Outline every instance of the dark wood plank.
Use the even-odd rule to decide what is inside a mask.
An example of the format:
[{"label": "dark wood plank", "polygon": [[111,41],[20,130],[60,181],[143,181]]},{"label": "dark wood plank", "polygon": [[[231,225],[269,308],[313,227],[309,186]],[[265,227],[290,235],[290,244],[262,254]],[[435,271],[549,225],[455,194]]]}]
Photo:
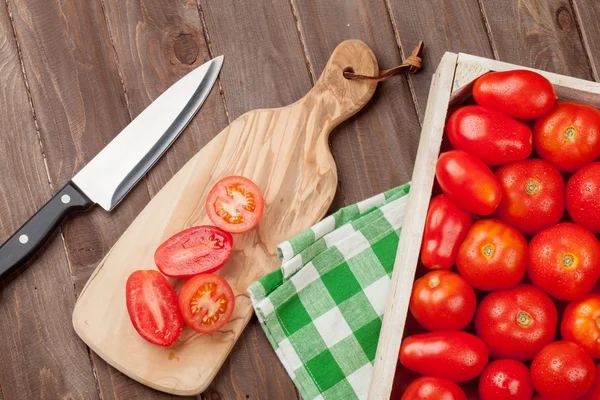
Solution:
[{"label": "dark wood plank", "polygon": [[[337,129],[330,139],[332,152],[336,161],[340,183],[336,201],[332,208],[336,209],[343,205],[351,204],[410,180],[420,132],[420,127],[406,76],[400,75],[380,84],[370,103],[352,119]],[[402,60],[395,38],[392,24],[385,3],[381,1],[339,0],[312,0],[306,1],[292,0],[306,48],[306,53],[315,77],[319,76],[336,46],[345,39],[357,38],[369,45],[374,52],[382,69],[398,65]]]},{"label": "dark wood plank", "polygon": [[[68,398],[93,398],[97,396],[96,388],[86,347],[76,337],[70,326],[70,312],[74,304],[73,285],[60,233],[55,234],[40,254],[31,261],[29,267],[13,279],[3,282],[0,289],[0,333],[0,351],[2,358],[0,365],[0,380],[3,384],[2,396],[13,399]],[[20,60],[7,7],[0,8],[0,118],[2,122],[0,138],[0,168],[3,172],[0,194],[2,198],[0,209],[0,240],[4,241],[11,234],[50,197],[51,191],[25,83],[21,69]]]},{"label": "dark wood plank", "polygon": [[[67,181],[111,140],[130,120],[113,50],[111,45],[101,2],[15,0],[10,3],[28,77],[42,141],[47,159],[50,179],[54,191]],[[79,292],[100,260],[149,199],[146,185],[142,182],[110,215],[99,208],[66,224],[65,229],[66,246],[74,275],[75,291]],[[104,399],[141,397],[152,398],[154,392],[138,384],[136,391],[126,390],[122,396],[120,390],[129,386],[129,379],[113,372],[94,355],[92,359],[98,376],[100,389]],[[63,295],[71,300],[71,305],[62,311],[69,339],[79,346],[84,345],[73,333],[70,321],[75,294],[71,286],[71,292]],[[56,369],[53,373],[72,374],[74,369]]]},{"label": "dark wood plank", "polygon": [[490,28],[492,44],[500,60],[576,77],[587,79],[592,78],[590,67],[577,27],[576,17],[569,1],[563,0],[542,0],[511,2],[488,0],[481,0],[483,12]]},{"label": "dark wood plank", "polygon": [[[250,0],[232,0],[214,1],[198,0],[199,7],[210,40],[209,45],[213,55],[225,54],[225,63],[220,77],[229,116],[233,119],[250,110],[260,108],[269,108],[288,105],[303,96],[311,88],[311,81],[291,9],[287,2],[272,0],[257,2]],[[294,386],[265,337],[257,322],[253,319],[234,348],[225,366],[217,376],[214,383],[203,397],[212,399],[220,393],[222,399],[237,398],[245,399],[248,394],[251,398],[270,399],[297,399]],[[248,366],[261,365],[268,366],[267,382],[261,381],[261,373]]]},{"label": "dark wood plank", "polygon": [[442,56],[446,51],[467,53],[490,58],[495,58],[492,50],[477,0],[448,1],[444,0],[388,0],[393,19],[403,51],[408,55],[416,41],[423,40],[425,44],[423,58],[425,68],[418,74],[408,76],[416,94],[416,101],[418,113],[421,121],[424,115],[431,78]]},{"label": "dark wood plank", "polygon": [[311,82],[290,5],[286,1],[274,0],[257,1],[247,0],[197,0],[203,14],[214,55],[224,54],[226,59],[221,76],[221,80],[230,117],[234,119],[247,111],[259,108],[272,108],[290,104],[306,94],[311,87]]},{"label": "dark wood plank", "polygon": [[[185,0],[175,0],[167,3],[161,0],[149,0],[142,3],[138,1],[103,0],[109,29],[119,62],[119,66],[128,102],[129,111],[132,117],[136,116],[169,87],[183,76],[211,58],[196,3]],[[162,187],[194,154],[227,125],[226,113],[217,84],[199,113],[187,129],[149,173],[148,178],[151,196],[156,194]]]},{"label": "dark wood plank", "polygon": [[589,60],[592,76],[596,81],[600,81],[600,2],[593,0],[571,0],[574,13],[582,38],[587,57]]},{"label": "dark wood plank", "polygon": [[280,363],[278,359],[271,356],[272,348],[258,322],[253,318],[243,333],[214,381],[203,394],[201,399],[211,400],[216,399],[288,399],[292,400],[297,398],[294,385],[285,372],[279,372]]}]

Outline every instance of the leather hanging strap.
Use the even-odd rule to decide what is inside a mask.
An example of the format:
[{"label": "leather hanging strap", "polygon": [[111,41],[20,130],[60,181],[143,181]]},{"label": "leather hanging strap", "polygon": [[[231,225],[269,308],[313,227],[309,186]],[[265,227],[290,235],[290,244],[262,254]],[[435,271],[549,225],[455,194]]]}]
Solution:
[{"label": "leather hanging strap", "polygon": [[343,73],[345,78],[349,79],[364,80],[373,80],[379,82],[383,81],[396,74],[406,71],[410,73],[417,73],[422,67],[422,62],[421,55],[423,47],[423,43],[421,40],[413,50],[410,56],[400,65],[391,69],[385,70],[381,70],[378,76],[368,76],[357,74],[353,72],[346,71]]}]

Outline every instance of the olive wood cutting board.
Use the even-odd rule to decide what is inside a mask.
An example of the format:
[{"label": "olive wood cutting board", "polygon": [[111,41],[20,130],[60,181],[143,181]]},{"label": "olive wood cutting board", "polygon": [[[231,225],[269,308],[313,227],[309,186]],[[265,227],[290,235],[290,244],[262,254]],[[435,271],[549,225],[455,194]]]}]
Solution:
[{"label": "olive wood cutting board", "polygon": [[[363,42],[353,40],[341,43],[334,51],[320,78],[308,94],[292,105],[282,108],[251,111],[232,122],[189,161],[148,204],[119,239],[95,270],[78,299],[73,316],[73,324],[76,332],[93,351],[122,373],[152,388],[179,395],[191,395],[201,393],[213,380],[253,313],[247,289],[250,284],[278,267],[276,246],[313,225],[324,216],[333,199],[337,184],[336,166],[328,145],[328,136],[335,127],[361,109],[371,98],[378,84],[374,81],[346,80],[342,71],[352,70],[358,74],[376,76],[379,71],[375,56]],[[125,286],[128,276],[137,269],[156,269],[153,258],[155,249],[168,237],[191,226],[211,224],[205,212],[205,199],[211,187],[220,179],[232,175],[240,175],[249,178],[259,186],[265,198],[265,210],[261,221],[254,230],[234,237],[234,250],[229,261],[217,272],[231,284],[236,297],[235,309],[230,321],[221,331],[208,335],[199,334],[186,327],[177,342],[170,348],[158,347],[143,340],[133,328],[126,309]],[[169,279],[178,291],[184,280]]]}]

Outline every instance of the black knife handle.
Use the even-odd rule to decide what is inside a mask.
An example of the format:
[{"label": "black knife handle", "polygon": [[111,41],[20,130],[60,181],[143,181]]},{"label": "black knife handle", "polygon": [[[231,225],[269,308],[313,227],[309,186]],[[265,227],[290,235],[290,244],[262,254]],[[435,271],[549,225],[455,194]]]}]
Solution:
[{"label": "black knife handle", "polygon": [[6,277],[25,263],[46,241],[66,217],[73,212],[88,210],[94,203],[73,183],[69,182],[50,200],[19,229],[0,247],[0,280]]}]

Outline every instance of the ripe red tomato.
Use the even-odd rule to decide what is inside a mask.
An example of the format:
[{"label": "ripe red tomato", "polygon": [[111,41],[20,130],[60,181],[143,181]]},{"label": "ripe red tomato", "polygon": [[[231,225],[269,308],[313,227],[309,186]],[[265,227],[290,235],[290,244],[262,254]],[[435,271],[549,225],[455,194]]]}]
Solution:
[{"label": "ripe red tomato", "polygon": [[596,162],[585,166],[578,170],[569,180],[566,187],[566,206],[569,214],[573,221],[595,233],[600,233],[600,203],[598,200],[600,197],[600,162]]},{"label": "ripe red tomato", "polygon": [[540,157],[550,162],[563,172],[572,172],[593,161],[600,156],[600,111],[590,105],[566,101],[558,101],[551,111],[535,123],[533,141],[535,148]]},{"label": "ripe red tomato", "polygon": [[209,217],[216,226],[228,232],[235,233],[243,233],[249,231],[257,225],[262,216],[264,209],[264,201],[262,193],[256,184],[247,178],[239,176],[229,176],[216,183],[208,194],[206,202],[206,210]]},{"label": "ripe red tomato", "polygon": [[525,159],[532,153],[532,132],[528,126],[512,118],[506,114],[494,108],[473,105],[462,107],[455,111],[449,119],[445,127],[446,132],[454,148],[463,150],[478,157],[487,165],[494,166]]},{"label": "ripe red tomato", "polygon": [[600,363],[596,365],[596,377],[591,389],[582,397],[578,400],[596,400],[600,399]]},{"label": "ripe red tomato", "polygon": [[456,264],[459,272],[472,286],[478,289],[487,291],[503,289],[513,287],[521,281],[526,274],[527,243],[523,235],[510,225],[495,219],[485,219],[476,222],[469,230],[465,239],[459,248],[456,260]]},{"label": "ripe red tomato", "polygon": [[533,384],[537,392],[541,394],[546,400],[577,400],[589,391],[595,381],[596,369],[593,360],[581,347],[573,343],[565,341],[557,341],[546,346],[536,355],[531,365],[531,373]]},{"label": "ripe red tomato", "polygon": [[562,223],[546,229],[536,235],[530,242],[528,252],[528,274],[533,284],[537,286],[555,298],[561,300],[573,300],[586,294],[594,287],[600,275],[600,244],[593,233],[578,225],[570,223]]},{"label": "ripe red tomato", "polygon": [[177,296],[175,291],[166,279],[160,272],[153,270],[137,270],[130,275],[126,283],[126,305],[132,324],[141,337],[147,341],[159,346],[170,347],[180,335],[183,329],[183,319],[177,305]]},{"label": "ripe red tomato", "polygon": [[179,308],[187,325],[197,332],[205,334],[216,332],[222,328],[229,320],[233,312],[235,304],[235,297],[231,287],[226,280],[217,275],[211,274],[200,274],[188,280],[183,286],[179,295]]},{"label": "ripe red tomato", "polygon": [[401,346],[399,357],[402,364],[409,369],[423,375],[429,375],[449,380],[456,383],[468,381],[478,377],[488,363],[488,350],[484,342],[476,336],[460,331],[440,331],[410,336],[405,339]]},{"label": "ripe red tomato", "polygon": [[434,377],[426,376],[417,379],[410,384],[401,399],[402,400],[466,400],[466,397],[462,389],[457,384],[447,380]]},{"label": "ripe red tomato", "polygon": [[431,272],[414,282],[410,303],[411,312],[418,322],[425,328],[430,331],[453,330],[463,330],[471,321],[476,311],[476,296],[473,289],[464,278],[450,271],[440,270]]},{"label": "ripe red tomato", "polygon": [[579,345],[594,358],[600,358],[600,294],[589,294],[585,296],[569,303],[565,310],[561,324],[561,335],[563,340],[573,342]]},{"label": "ripe red tomato", "polygon": [[430,201],[425,223],[421,252],[421,261],[427,267],[433,269],[449,269],[454,264],[458,248],[460,244],[464,239],[473,221],[472,215],[463,210],[450,201],[447,196],[442,194],[435,197]]},{"label": "ripe red tomato", "polygon": [[502,199],[494,215],[497,218],[515,227],[525,235],[532,235],[559,222],[563,216],[565,207],[565,185],[561,173],[551,164],[546,161],[538,159],[529,159],[502,166],[495,173],[502,189]]},{"label": "ripe red tomato", "polygon": [[533,386],[529,369],[522,363],[518,361],[509,359],[501,359],[490,363],[483,372],[479,380],[479,392],[482,400],[530,400],[534,392]]},{"label": "ripe red tomato", "polygon": [[522,119],[536,119],[550,111],[557,98],[552,85],[546,78],[539,74],[528,70],[514,70],[499,72],[491,72],[480,77],[475,82],[473,88],[473,97],[478,104],[495,108],[504,112],[515,118]]},{"label": "ripe red tomato", "polygon": [[558,319],[556,307],[550,297],[534,286],[521,284],[511,289],[493,292],[487,295],[480,304],[475,314],[475,331],[488,347],[492,358],[508,358],[524,362],[533,359],[536,353],[553,340],[555,336]]},{"label": "ripe red tomato", "polygon": [[209,273],[220,269],[228,259],[232,251],[233,239],[231,234],[213,226],[195,226],[182,231],[170,237],[157,248],[154,257],[158,269],[166,276],[178,278],[188,278],[201,273]]},{"label": "ripe red tomato", "polygon": [[436,165],[436,176],[442,190],[450,200],[460,207],[475,214],[490,215],[495,211],[501,199],[501,188],[496,178],[489,168],[478,158],[461,150],[451,150],[440,155]]}]

